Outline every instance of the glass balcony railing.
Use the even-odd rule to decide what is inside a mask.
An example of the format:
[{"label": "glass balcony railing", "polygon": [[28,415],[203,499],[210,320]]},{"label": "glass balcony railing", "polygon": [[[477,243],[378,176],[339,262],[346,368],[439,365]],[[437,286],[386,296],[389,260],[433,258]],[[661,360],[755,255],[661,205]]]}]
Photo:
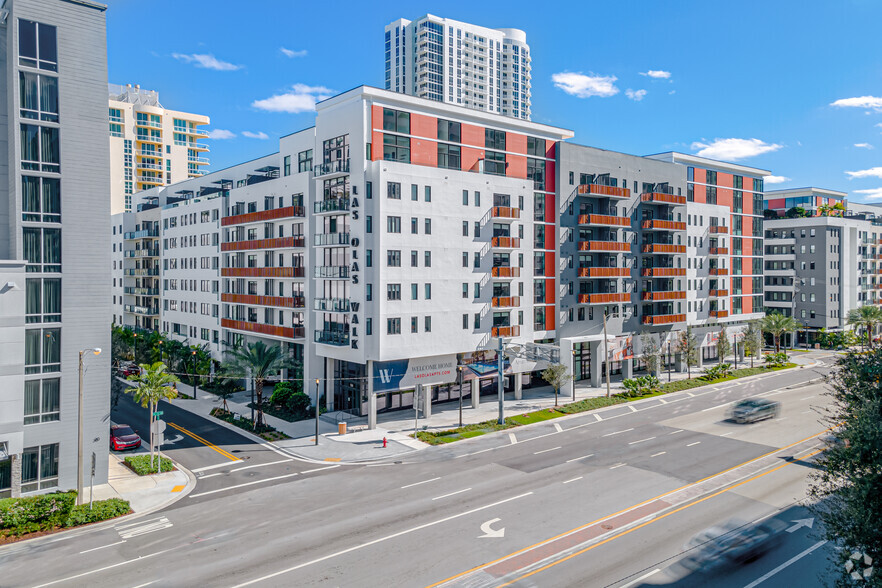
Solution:
[{"label": "glass balcony railing", "polygon": [[314,333],[314,342],[319,343],[340,346],[349,346],[349,333],[347,332],[335,330],[316,330]]},{"label": "glass balcony railing", "polygon": [[315,235],[314,244],[317,246],[340,245],[348,245],[350,241],[349,234],[348,232],[344,233],[320,233]]},{"label": "glass balcony railing", "polygon": [[328,212],[345,212],[350,210],[350,200],[347,198],[336,198],[334,199],[325,200],[314,203],[314,211],[316,214]]},{"label": "glass balcony railing", "polygon": [[350,302],[348,298],[318,298],[314,300],[314,309],[318,311],[331,312],[350,312]]},{"label": "glass balcony railing", "polygon": [[349,266],[318,266],[314,268],[314,278],[335,279],[345,279],[349,278],[350,272]]},{"label": "glass balcony railing", "polygon": [[350,160],[347,158],[333,161],[316,165],[313,169],[315,176],[319,176],[337,173],[349,173],[350,169]]}]

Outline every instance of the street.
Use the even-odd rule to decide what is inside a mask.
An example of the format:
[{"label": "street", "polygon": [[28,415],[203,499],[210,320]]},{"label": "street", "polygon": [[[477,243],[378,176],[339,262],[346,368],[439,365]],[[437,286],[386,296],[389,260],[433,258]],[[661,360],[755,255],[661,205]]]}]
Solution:
[{"label": "street", "polygon": [[[812,517],[800,505],[824,429],[818,409],[827,403],[821,378],[832,363],[832,355],[812,354],[826,365],[713,385],[421,451],[402,462],[351,466],[309,463],[288,457],[166,403],[160,406],[169,425],[165,453],[198,474],[196,490],[170,508],[145,517],[143,524],[163,516],[168,521],[133,536],[131,523],[79,533],[76,539],[17,544],[0,550],[6,584],[18,586],[523,586],[752,585],[761,579],[762,586],[816,585],[829,546],[823,545],[775,572],[779,567],[818,543],[816,530],[802,525],[785,534],[782,544],[751,563],[705,575],[689,572],[677,564],[687,540],[699,531],[733,518],[751,521],[773,515],[788,524]],[[737,399],[761,395],[782,403],[780,417],[752,424],[728,423],[725,409]],[[122,398],[112,417],[146,433],[146,410]]]}]

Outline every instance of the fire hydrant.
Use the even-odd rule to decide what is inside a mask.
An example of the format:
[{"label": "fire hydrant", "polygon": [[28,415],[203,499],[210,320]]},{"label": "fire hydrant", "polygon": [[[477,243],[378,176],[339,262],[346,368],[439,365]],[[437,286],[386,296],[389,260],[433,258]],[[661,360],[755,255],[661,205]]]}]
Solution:
[{"label": "fire hydrant", "polygon": [[385,436],[383,439],[383,448],[386,448],[387,446],[387,440]]}]

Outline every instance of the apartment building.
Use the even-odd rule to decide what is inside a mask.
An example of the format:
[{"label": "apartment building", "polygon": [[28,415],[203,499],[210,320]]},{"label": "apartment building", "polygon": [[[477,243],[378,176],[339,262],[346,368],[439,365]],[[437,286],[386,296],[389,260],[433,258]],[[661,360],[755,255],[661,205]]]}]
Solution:
[{"label": "apartment building", "polygon": [[[0,334],[0,497],[77,488],[78,443],[82,438],[85,470],[95,454],[95,483],[107,482],[108,423],[110,351],[110,318],[107,308],[111,298],[111,241],[106,96],[106,63],[105,6],[84,0],[6,0],[0,13],[0,109],[0,282],[0,314],[3,318]],[[81,358],[85,367],[83,393],[84,400],[82,437],[78,429],[78,369]]]},{"label": "apartment building", "polygon": [[797,207],[804,209],[810,216],[817,216],[822,205],[833,206],[839,203],[848,208],[847,193],[826,189],[811,187],[766,191],[764,204],[770,218],[772,218],[772,213],[779,217],[784,217],[788,210]]},{"label": "apartment building", "polygon": [[510,28],[492,29],[428,14],[415,21],[398,19],[385,27],[385,89],[397,92],[526,120],[531,120],[531,56],[524,31]]},{"label": "apartment building", "polygon": [[165,109],[159,101],[159,95],[157,91],[141,89],[139,85],[121,85],[109,84],[109,121],[111,185],[111,214],[133,212],[132,199],[134,193],[204,174],[209,161],[205,155],[209,150],[208,145],[200,140],[208,136],[208,131],[198,128],[211,122],[207,116]]}]

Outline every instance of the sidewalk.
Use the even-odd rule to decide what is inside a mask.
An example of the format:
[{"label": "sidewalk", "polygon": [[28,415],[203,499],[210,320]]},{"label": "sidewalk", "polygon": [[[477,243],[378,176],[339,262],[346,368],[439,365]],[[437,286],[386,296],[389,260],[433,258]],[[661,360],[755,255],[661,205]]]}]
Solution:
[{"label": "sidewalk", "polygon": [[[196,478],[176,464],[177,470],[148,476],[139,476],[122,463],[125,456],[111,453],[109,457],[108,483],[94,486],[94,500],[102,500],[112,498],[121,498],[128,501],[133,511],[139,514],[156,510],[169,505],[189,493],[195,486]],[[90,499],[90,488],[86,484],[83,494],[86,501]],[[139,456],[145,452],[132,453]]]}]

